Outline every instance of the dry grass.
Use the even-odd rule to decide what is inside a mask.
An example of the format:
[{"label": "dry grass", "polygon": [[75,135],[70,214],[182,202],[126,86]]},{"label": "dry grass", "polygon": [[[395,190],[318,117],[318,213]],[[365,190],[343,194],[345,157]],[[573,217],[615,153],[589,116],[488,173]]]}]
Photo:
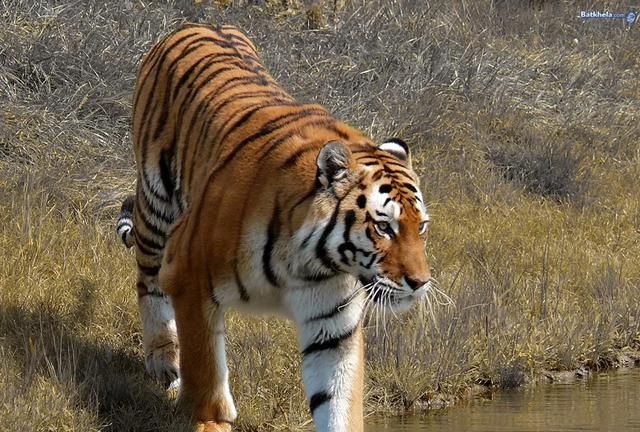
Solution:
[{"label": "dry grass", "polygon": [[[513,388],[543,370],[614,365],[620,352],[640,344],[640,155],[638,145],[640,29],[609,23],[583,23],[574,17],[587,5],[577,2],[429,1],[311,2],[308,10],[299,2],[225,2],[227,9],[205,2],[123,3],[117,8],[93,1],[70,3],[16,0],[0,2],[0,265],[0,430],[79,431],[186,430],[185,421],[173,413],[170,398],[144,375],[133,279],[133,258],[115,239],[111,227],[121,199],[133,189],[134,172],[129,133],[130,100],[138,58],[156,39],[183,20],[236,23],[253,36],[273,74],[300,99],[318,102],[379,138],[397,134],[412,143],[434,221],[429,251],[442,289],[454,299],[455,307],[437,306],[374,326],[377,316],[371,316],[368,338],[368,412],[435,406],[462,395],[473,381]],[[233,388],[240,410],[240,431],[296,429],[308,422],[292,328],[286,322],[229,316],[229,354]],[[624,3],[607,2],[610,10],[627,10]]]}]

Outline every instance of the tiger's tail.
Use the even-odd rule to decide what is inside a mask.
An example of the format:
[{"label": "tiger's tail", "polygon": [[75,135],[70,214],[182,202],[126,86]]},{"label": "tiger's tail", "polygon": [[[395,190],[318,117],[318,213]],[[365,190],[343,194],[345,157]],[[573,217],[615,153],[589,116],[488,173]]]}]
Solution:
[{"label": "tiger's tail", "polygon": [[117,234],[121,239],[127,248],[133,247],[135,241],[133,219],[133,214],[135,202],[135,196],[129,195],[124,201],[121,208],[121,211],[117,219],[116,226],[116,230]]}]

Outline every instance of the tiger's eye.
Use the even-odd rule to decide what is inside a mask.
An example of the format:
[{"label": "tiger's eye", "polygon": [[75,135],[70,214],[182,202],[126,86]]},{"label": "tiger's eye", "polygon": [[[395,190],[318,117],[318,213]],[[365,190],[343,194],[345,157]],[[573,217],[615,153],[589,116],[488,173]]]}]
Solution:
[{"label": "tiger's eye", "polygon": [[376,231],[379,235],[384,236],[391,238],[393,237],[395,233],[393,231],[389,222],[385,221],[380,221],[375,223],[375,227]]},{"label": "tiger's eye", "polygon": [[427,229],[428,225],[428,221],[422,221],[419,227],[419,234],[421,234],[421,235],[425,233]]}]

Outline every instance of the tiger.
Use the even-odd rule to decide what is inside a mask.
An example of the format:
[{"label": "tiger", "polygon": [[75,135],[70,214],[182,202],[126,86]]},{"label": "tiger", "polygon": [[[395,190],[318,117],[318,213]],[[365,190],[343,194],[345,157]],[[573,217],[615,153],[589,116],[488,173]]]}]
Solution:
[{"label": "tiger", "polygon": [[183,25],[152,46],[139,66],[133,103],[132,128],[137,173],[135,193],[124,200],[115,230],[127,247],[135,247],[138,304],[141,317],[146,370],[165,386],[179,388],[178,405],[187,413],[198,431],[229,431],[237,417],[226,363],[224,313],[229,307],[250,313],[276,313],[289,319],[296,327],[302,366],[302,380],[316,431],[362,431],[364,363],[363,314],[369,306],[404,312],[425,297],[433,279],[425,250],[430,219],[407,143],[396,137],[377,144],[364,133],[335,118],[323,106],[298,102],[278,85],[265,68],[252,41],[234,26]]}]

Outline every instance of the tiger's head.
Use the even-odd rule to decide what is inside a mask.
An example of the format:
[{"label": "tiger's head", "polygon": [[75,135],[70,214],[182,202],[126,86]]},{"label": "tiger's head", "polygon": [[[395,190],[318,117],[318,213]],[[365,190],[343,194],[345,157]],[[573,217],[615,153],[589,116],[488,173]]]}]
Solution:
[{"label": "tiger's head", "polygon": [[317,180],[324,199],[333,204],[327,227],[323,259],[331,266],[358,278],[363,285],[369,301],[399,311],[407,309],[418,300],[425,296],[431,281],[430,269],[425,250],[429,223],[429,218],[416,175],[412,169],[409,148],[401,139],[390,139],[376,147],[371,145],[352,147],[334,141],[324,145],[317,158]]}]

